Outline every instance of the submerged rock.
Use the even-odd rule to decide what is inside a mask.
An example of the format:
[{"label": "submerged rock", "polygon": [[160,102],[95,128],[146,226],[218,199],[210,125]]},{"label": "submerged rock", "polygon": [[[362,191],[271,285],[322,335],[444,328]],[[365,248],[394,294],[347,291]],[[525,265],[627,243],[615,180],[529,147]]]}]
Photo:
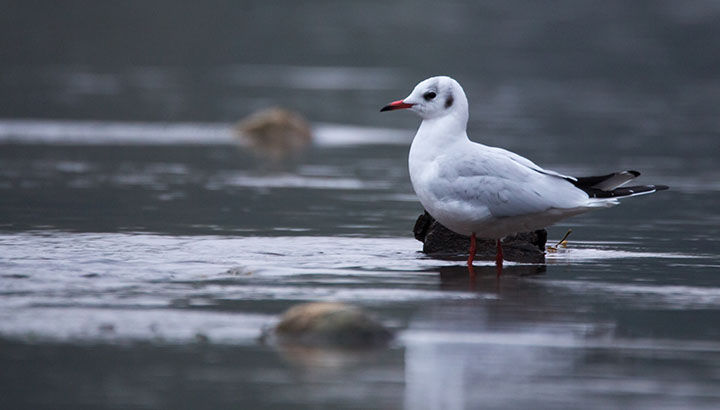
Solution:
[{"label": "submerged rock", "polygon": [[392,338],[392,333],[358,307],[335,302],[314,302],[295,306],[286,311],[274,329],[274,336],[280,344],[319,345],[330,345],[354,347],[372,347],[386,345]]},{"label": "submerged rock", "polygon": [[[447,256],[468,255],[470,237],[453,232],[435,220],[429,213],[426,212],[418,217],[413,230],[416,239],[423,242],[423,253],[435,256]],[[520,233],[506,237],[502,241],[503,256],[505,260],[526,263],[545,263],[545,246],[547,239],[547,231],[542,229],[531,232]],[[477,248],[476,259],[494,260],[496,253],[496,241],[477,238]]]},{"label": "submerged rock", "polygon": [[299,154],[312,143],[312,134],[310,124],[299,113],[280,108],[271,108],[254,113],[237,123],[235,130],[236,135],[258,155],[274,160],[279,160]]}]

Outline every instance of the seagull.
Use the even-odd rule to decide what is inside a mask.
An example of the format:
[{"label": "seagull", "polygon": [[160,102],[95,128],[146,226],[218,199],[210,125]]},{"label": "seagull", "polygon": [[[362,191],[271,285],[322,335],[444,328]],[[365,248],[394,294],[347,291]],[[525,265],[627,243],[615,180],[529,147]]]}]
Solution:
[{"label": "seagull", "polygon": [[459,234],[470,236],[469,256],[467,262],[471,273],[476,251],[476,237],[495,240],[497,245],[496,264],[500,274],[503,261],[501,239],[508,235],[544,228],[566,218],[600,208],[606,208],[619,204],[618,199],[669,189],[664,185],[623,186],[641,174],[633,170],[622,171],[600,176],[575,177],[542,168],[530,160],[507,150],[472,142],[465,131],[469,115],[467,97],[461,85],[455,79],[445,76],[435,76],[420,82],[405,99],[392,102],[382,108],[381,112],[404,109],[414,112],[423,119],[409,150],[409,173],[413,188],[421,203],[431,216],[451,230]]}]

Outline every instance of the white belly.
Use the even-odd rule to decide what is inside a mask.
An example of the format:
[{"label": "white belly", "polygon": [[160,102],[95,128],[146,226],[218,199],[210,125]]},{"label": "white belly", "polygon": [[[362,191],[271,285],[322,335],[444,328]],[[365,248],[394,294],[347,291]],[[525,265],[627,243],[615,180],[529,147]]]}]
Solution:
[{"label": "white belly", "polygon": [[547,227],[554,224],[563,219],[586,212],[592,208],[550,209],[543,212],[523,215],[497,218],[490,215],[486,208],[480,207],[470,207],[459,204],[443,204],[439,206],[437,201],[419,199],[430,215],[447,228],[457,233],[470,236],[474,232],[478,238],[497,239],[520,232],[528,232]]}]

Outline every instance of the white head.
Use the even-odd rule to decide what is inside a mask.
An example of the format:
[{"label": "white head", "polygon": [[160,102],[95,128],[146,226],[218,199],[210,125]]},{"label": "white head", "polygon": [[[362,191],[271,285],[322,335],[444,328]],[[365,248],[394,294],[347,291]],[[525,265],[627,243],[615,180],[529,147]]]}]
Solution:
[{"label": "white head", "polygon": [[468,103],[464,91],[458,82],[451,78],[446,76],[435,76],[427,79],[419,83],[406,99],[393,102],[383,107],[380,112],[407,108],[416,113],[424,120],[444,117],[450,115],[457,117],[466,123],[468,115]]}]

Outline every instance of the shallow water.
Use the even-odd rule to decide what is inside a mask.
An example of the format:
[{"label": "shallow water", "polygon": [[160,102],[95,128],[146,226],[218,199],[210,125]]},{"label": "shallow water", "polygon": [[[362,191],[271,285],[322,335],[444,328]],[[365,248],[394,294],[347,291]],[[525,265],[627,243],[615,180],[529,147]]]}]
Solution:
[{"label": "shallow water", "polygon": [[[499,279],[491,262],[478,262],[476,280],[471,280],[462,262],[437,260],[423,256],[410,230],[421,209],[411,191],[405,163],[408,147],[390,139],[387,144],[344,142],[343,127],[324,126],[325,140],[283,170],[262,161],[229,139],[207,144],[174,145],[168,142],[187,134],[165,127],[161,132],[148,127],[144,143],[124,141],[122,145],[84,143],[78,132],[87,123],[54,124],[58,141],[37,140],[39,123],[14,131],[0,153],[2,197],[0,329],[7,401],[39,407],[223,407],[242,403],[242,407],[417,408],[526,407],[540,399],[550,408],[574,408],[579,401],[586,408],[629,407],[638,408],[715,407],[720,375],[720,262],[717,215],[709,211],[720,202],[720,189],[713,183],[717,168],[698,178],[687,162],[659,161],[653,152],[633,155],[651,182],[670,182],[673,190],[624,202],[622,206],[572,219],[549,230],[555,241],[571,227],[570,247],[548,254],[546,265],[508,264]],[[264,345],[258,338],[283,310],[299,302],[336,299],[365,307],[398,333],[394,344],[384,351],[356,352]],[[550,156],[560,170],[582,167],[541,144],[529,148]],[[690,164],[704,163],[712,153],[699,146]],[[357,128],[355,137],[384,135],[391,131]],[[229,134],[227,125],[213,124],[216,135]],[[73,135],[73,144],[62,143],[63,135]]]},{"label": "shallow water", "polygon": [[[545,408],[715,409],[720,401],[720,270],[720,79],[717,74],[720,10],[713,1],[595,2],[560,0],[550,7],[520,2],[424,2],[419,8],[400,2],[367,1],[350,8],[334,2],[245,2],[226,8],[158,1],[158,13],[127,5],[67,4],[41,13],[22,3],[9,5],[0,22],[0,223],[0,408],[315,408],[398,409]],[[406,95],[417,80],[442,72],[460,79],[471,101],[470,138],[516,151],[549,169],[580,176],[634,168],[644,173],[638,182],[671,185],[671,190],[624,201],[619,207],[575,217],[549,229],[550,244],[572,228],[568,247],[547,255],[545,265],[507,264],[500,278],[489,260],[476,262],[474,281],[461,261],[426,258],[410,231],[421,210],[407,176],[407,149],[419,120],[408,113],[379,114],[380,106]],[[364,307],[398,334],[388,349],[361,351],[266,344],[258,338],[288,306],[315,300],[339,300]],[[313,122],[316,140],[306,152],[281,162],[266,162],[233,134],[232,123],[257,109],[277,104],[299,110]]]}]

